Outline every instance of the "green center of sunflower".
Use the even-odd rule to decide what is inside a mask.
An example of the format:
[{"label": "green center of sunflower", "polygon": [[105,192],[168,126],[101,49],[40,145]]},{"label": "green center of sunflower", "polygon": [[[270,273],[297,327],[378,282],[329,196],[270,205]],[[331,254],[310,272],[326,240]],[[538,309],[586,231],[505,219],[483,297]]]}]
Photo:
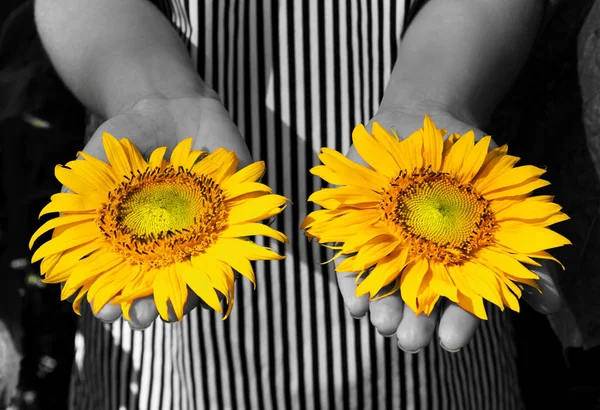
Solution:
[{"label": "green center of sunflower", "polygon": [[141,235],[158,234],[164,231],[179,230],[193,226],[195,217],[203,213],[206,200],[203,196],[199,197],[193,188],[187,184],[173,183],[169,181],[143,185],[132,191],[120,206],[120,212],[123,225],[132,232]]},{"label": "green center of sunflower", "polygon": [[490,244],[493,239],[494,219],[488,201],[478,194],[471,184],[460,184],[457,180],[446,173],[434,172],[429,169],[422,169],[411,174],[403,173],[392,182],[392,188],[386,194],[381,204],[384,214],[384,219],[399,235],[405,239],[413,254],[447,263],[458,263],[470,259],[473,252],[483,246]]},{"label": "green center of sunflower", "polygon": [[163,266],[178,261],[184,260],[195,254],[202,252],[215,241],[219,231],[224,228],[227,216],[223,191],[213,179],[204,175],[196,175],[182,168],[175,170],[171,165],[163,169],[148,169],[143,173],[133,174],[119,186],[108,194],[108,200],[104,205],[96,221],[105,238],[111,242],[114,250],[120,253],[133,264],[140,264],[154,266]]},{"label": "green center of sunflower", "polygon": [[484,205],[473,193],[457,185],[453,179],[446,176],[431,181],[422,185],[398,198],[396,209],[397,213],[405,223],[407,228],[415,235],[440,244],[458,245],[467,240],[479,221]]}]

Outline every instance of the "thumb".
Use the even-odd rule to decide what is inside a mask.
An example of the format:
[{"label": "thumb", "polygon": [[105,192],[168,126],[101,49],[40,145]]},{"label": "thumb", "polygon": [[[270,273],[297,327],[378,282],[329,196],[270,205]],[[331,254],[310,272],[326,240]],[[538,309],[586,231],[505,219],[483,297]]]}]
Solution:
[{"label": "thumb", "polygon": [[536,311],[543,314],[549,314],[557,312],[561,308],[562,302],[562,296],[556,281],[556,268],[551,261],[541,261],[542,267],[532,267],[529,269],[540,277],[536,284],[540,287],[540,291],[531,286],[525,285],[523,299]]},{"label": "thumb", "polygon": [[219,101],[208,99],[204,102],[204,106],[199,113],[199,126],[193,148],[210,152],[218,148],[223,148],[236,153],[239,161],[239,169],[252,163],[252,158],[246,144],[237,127],[232,120],[227,110]]}]

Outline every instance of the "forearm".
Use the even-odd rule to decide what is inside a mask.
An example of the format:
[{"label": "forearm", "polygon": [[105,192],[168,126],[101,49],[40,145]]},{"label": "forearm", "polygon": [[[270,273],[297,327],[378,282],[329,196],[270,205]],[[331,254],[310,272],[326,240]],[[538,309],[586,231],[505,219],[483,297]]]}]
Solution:
[{"label": "forearm", "polygon": [[184,45],[168,20],[147,0],[36,0],[35,7],[36,22],[43,44],[60,76],[80,101],[94,112],[106,118],[110,117],[131,106],[144,97],[151,96],[179,97],[200,94],[213,95],[205,86],[193,67]]},{"label": "forearm", "polygon": [[539,28],[543,12],[543,0],[430,0],[416,16],[399,47],[398,57],[382,102],[380,110],[415,109],[422,107],[436,107],[480,128],[485,123],[500,100],[508,90],[525,61]]}]

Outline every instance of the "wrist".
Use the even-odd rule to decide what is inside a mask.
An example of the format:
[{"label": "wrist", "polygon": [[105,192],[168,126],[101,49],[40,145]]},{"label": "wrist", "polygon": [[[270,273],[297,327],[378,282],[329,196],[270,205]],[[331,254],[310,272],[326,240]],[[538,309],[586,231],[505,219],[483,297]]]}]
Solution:
[{"label": "wrist", "polygon": [[405,98],[390,98],[385,96],[376,114],[376,117],[403,116],[420,116],[422,118],[426,115],[430,116],[435,123],[448,124],[443,126],[447,127],[454,122],[459,122],[471,125],[477,128],[482,128],[486,119],[480,118],[471,110],[465,105],[437,99],[421,97]]}]

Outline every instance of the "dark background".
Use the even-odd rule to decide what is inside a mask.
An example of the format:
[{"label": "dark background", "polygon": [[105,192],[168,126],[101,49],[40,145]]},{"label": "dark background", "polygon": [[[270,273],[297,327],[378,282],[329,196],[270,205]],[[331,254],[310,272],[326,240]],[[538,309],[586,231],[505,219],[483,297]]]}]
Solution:
[{"label": "dark background", "polygon": [[[21,369],[0,368],[0,373],[12,372],[19,389],[10,409],[66,409],[69,376],[73,355],[73,344],[76,317],[68,303],[60,302],[58,286],[46,286],[40,282],[38,266],[29,266],[28,238],[39,225],[37,213],[60,187],[53,175],[54,165],[69,161],[82,146],[85,114],[83,109],[61,83],[44,54],[33,24],[32,2],[19,0],[1,0],[0,5],[0,165],[2,171],[0,182],[0,320],[7,326],[12,340],[22,356]],[[523,163],[538,164],[545,153],[543,144],[535,149],[510,137],[517,132],[506,124],[540,130],[540,123],[521,124],[506,107],[539,105],[534,116],[561,116],[574,133],[580,132],[576,54],[577,32],[587,9],[571,4],[557,12],[558,21],[540,41],[542,50],[534,53],[514,91],[497,113],[496,122],[506,125],[496,128],[492,135],[510,142],[513,155],[524,157]],[[523,304],[522,312],[514,316],[516,324],[520,379],[523,395],[529,409],[593,409],[599,393],[594,381],[584,375],[585,364],[598,360],[598,352],[569,351],[571,368],[567,367],[558,341],[544,317]],[[548,98],[561,99],[562,105],[546,104]],[[0,409],[2,405],[2,390],[4,381],[0,380]],[[543,73],[543,80],[526,72]],[[564,109],[566,100],[569,109]]]}]

